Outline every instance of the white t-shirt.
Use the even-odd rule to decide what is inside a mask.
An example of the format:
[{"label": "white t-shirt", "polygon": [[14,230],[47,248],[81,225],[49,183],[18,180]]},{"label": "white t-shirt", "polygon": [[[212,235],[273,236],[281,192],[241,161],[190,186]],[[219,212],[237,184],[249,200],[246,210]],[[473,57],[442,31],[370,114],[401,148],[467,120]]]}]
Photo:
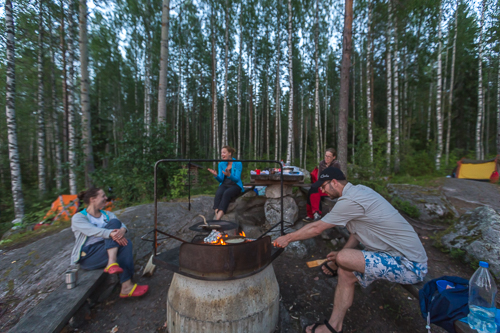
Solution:
[{"label": "white t-shirt", "polygon": [[422,263],[427,261],[427,256],[425,250],[414,229],[388,201],[375,191],[365,186],[361,185],[354,186],[349,182],[344,188],[341,196],[331,211],[321,219],[324,222],[340,226],[346,226],[349,231],[359,241],[364,244],[367,251],[384,252],[392,256],[403,256],[412,261]]},{"label": "white t-shirt", "polygon": [[[102,228],[104,228],[107,224],[104,219],[104,214],[101,213],[101,217],[97,218],[89,214],[87,214],[88,221],[97,227]],[[85,244],[85,246],[87,246],[104,240],[104,238],[100,237],[90,236],[87,240]]]}]

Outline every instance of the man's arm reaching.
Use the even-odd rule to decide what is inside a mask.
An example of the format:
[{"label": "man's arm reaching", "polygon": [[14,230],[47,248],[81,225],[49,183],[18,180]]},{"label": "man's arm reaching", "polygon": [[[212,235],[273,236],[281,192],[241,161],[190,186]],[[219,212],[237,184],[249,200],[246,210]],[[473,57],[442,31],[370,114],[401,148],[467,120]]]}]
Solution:
[{"label": "man's arm reaching", "polygon": [[320,220],[321,221],[314,222],[304,226],[304,227],[292,233],[282,236],[278,238],[273,242],[274,246],[279,247],[285,247],[291,242],[308,239],[312,238],[321,234],[325,230],[334,227],[334,225],[329,223],[324,222]]}]

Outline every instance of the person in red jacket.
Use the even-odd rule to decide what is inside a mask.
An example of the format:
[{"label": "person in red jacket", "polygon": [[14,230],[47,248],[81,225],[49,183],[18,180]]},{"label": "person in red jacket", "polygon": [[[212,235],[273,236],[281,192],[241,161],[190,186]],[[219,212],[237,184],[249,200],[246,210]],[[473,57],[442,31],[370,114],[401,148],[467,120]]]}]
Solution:
[{"label": "person in red jacket", "polygon": [[321,197],[328,195],[323,192],[316,186],[314,186],[318,179],[318,175],[324,170],[328,167],[334,167],[340,169],[340,163],[336,160],[337,154],[335,148],[328,148],[325,153],[324,158],[319,164],[311,173],[311,179],[312,185],[308,192],[307,199],[307,217],[304,218],[303,221],[308,222],[312,222],[320,220],[322,214],[320,209],[321,203]]}]

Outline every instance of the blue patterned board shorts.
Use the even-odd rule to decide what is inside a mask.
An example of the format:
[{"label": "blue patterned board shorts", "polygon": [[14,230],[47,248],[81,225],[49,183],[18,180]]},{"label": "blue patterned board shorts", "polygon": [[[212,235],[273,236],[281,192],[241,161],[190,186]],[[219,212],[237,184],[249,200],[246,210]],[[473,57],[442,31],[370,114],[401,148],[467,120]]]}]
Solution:
[{"label": "blue patterned board shorts", "polygon": [[361,286],[365,288],[374,281],[381,279],[402,284],[414,284],[422,281],[427,272],[427,263],[421,263],[413,262],[402,256],[394,257],[382,252],[378,252],[362,251],[365,259],[365,273],[353,272],[357,278]]}]

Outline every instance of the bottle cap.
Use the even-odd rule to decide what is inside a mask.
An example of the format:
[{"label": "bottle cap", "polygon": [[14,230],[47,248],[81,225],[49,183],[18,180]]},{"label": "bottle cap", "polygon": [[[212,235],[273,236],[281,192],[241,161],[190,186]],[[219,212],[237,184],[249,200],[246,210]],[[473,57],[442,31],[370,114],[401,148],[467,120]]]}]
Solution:
[{"label": "bottle cap", "polygon": [[479,264],[480,267],[489,268],[489,264],[488,263],[484,261],[480,261]]}]

